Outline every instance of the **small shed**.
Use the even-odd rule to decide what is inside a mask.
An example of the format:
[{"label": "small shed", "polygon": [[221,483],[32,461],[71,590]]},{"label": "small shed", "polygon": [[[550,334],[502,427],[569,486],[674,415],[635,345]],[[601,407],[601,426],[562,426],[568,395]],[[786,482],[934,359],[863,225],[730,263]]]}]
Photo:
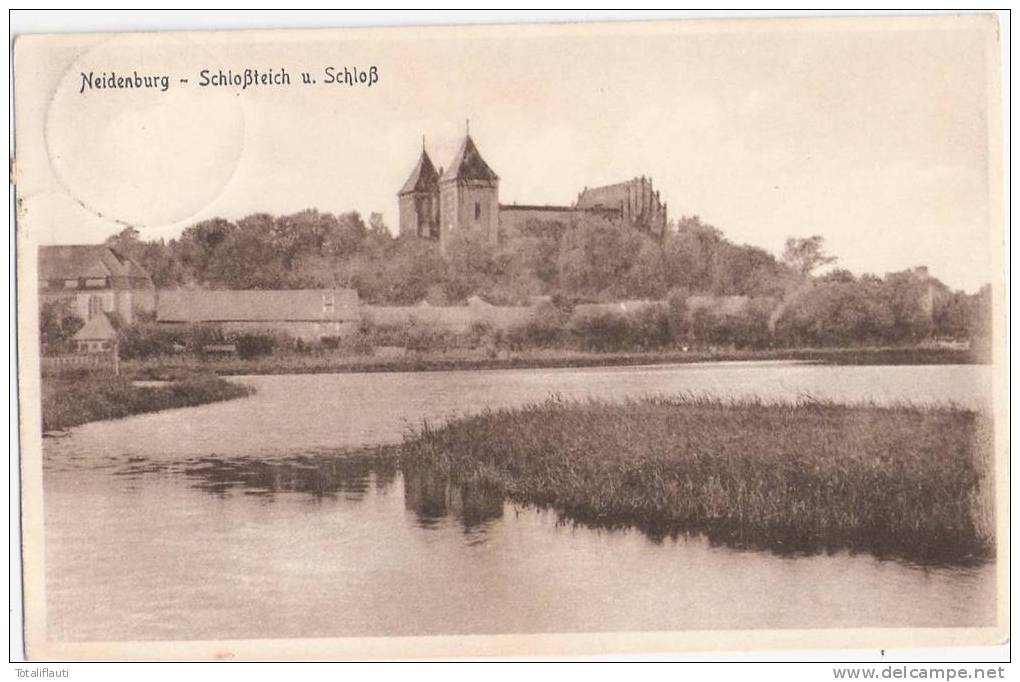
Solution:
[{"label": "small shed", "polygon": [[105,313],[99,312],[90,318],[82,328],[71,337],[75,341],[78,353],[108,353],[114,350],[117,334]]}]

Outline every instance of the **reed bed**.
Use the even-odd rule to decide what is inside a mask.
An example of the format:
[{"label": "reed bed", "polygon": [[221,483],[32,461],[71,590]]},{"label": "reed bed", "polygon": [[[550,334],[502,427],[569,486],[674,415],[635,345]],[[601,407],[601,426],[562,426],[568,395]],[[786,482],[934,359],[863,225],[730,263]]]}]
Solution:
[{"label": "reed bed", "polygon": [[42,377],[42,426],[44,431],[61,430],[92,421],[120,418],[136,414],[197,405],[242,397],[252,393],[254,389],[233,383],[213,375],[190,375],[160,386],[136,386],[127,377],[108,374],[84,373],[78,376]]},{"label": "reed bed", "polygon": [[451,421],[437,428],[427,424],[406,438],[399,451],[404,470],[427,469],[466,483],[494,488],[515,501],[556,509],[567,518],[594,526],[638,526],[654,537],[699,532],[715,542],[792,553],[850,550],[896,557],[924,564],[963,564],[987,561],[994,553],[992,434],[990,419],[983,414],[946,405],[851,405],[805,400],[795,403],[771,403],[758,400],[732,401],[688,396],[613,403],[552,400],[526,407],[488,412]]}]

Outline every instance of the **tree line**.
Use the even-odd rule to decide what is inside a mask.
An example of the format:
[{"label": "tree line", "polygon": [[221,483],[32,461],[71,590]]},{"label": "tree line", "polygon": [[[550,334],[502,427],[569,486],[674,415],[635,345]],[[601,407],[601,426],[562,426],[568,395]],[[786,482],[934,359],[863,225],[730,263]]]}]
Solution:
[{"label": "tree line", "polygon": [[583,216],[561,221],[532,221],[494,245],[467,231],[451,237],[443,257],[436,243],[411,237],[392,237],[380,214],[372,214],[367,224],[358,213],[332,214],[308,210],[281,218],[259,213],[234,221],[211,219],[187,228],[178,239],[144,241],[136,229],[127,228],[106,242],[140,263],[150,273],[157,288],[188,286],[237,289],[284,289],[340,286],[356,289],[363,300],[376,304],[457,303],[476,293],[495,303],[521,303],[536,295],[551,295],[578,301],[608,301],[623,298],[664,298],[670,289],[681,287],[695,293],[781,296],[798,278],[797,270],[758,247],[732,244],[720,231],[695,217],[683,218],[662,241],[635,229],[626,229],[598,216]]},{"label": "tree line", "polygon": [[[106,242],[139,262],[151,275],[157,288],[195,287],[241,289],[275,289],[340,287],[356,289],[362,301],[379,305],[457,304],[476,294],[494,304],[524,304],[541,296],[567,314],[575,304],[636,299],[671,300],[674,336],[723,344],[805,346],[914,343],[934,336],[959,339],[990,335],[990,288],[971,295],[950,289],[921,267],[880,276],[829,268],[837,259],[825,252],[821,237],[790,238],[779,258],[759,247],[732,243],[720,230],[695,216],[680,218],[661,239],[590,214],[557,221],[533,220],[493,244],[467,231],[453,235],[442,254],[436,242],[392,235],[379,214],[372,214],[367,222],[356,212],[334,215],[309,209],[284,217],[258,213],[236,221],[214,218],[189,227],[176,239],[145,240],[131,227],[109,238]],[[686,312],[681,333],[675,306],[693,296],[745,297],[749,300],[736,311],[693,309]]]}]

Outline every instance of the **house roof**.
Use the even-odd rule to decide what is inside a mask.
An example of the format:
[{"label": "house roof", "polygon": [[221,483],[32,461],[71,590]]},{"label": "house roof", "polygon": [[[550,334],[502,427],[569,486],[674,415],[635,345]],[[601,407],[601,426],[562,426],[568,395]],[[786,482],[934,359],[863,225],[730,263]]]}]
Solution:
[{"label": "house roof", "polygon": [[495,173],[487,164],[481,156],[472,138],[467,135],[450,165],[441,176],[440,181],[461,180],[478,180],[494,182],[499,179]]},{"label": "house roof", "polygon": [[635,178],[630,180],[614,184],[592,188],[585,188],[578,198],[576,205],[577,209],[610,208],[618,208],[621,203],[626,204],[629,200],[631,186],[641,183],[643,179]]},{"label": "house roof", "polygon": [[39,246],[39,279],[45,280],[116,277],[144,278],[151,286],[151,280],[147,272],[133,260],[111,247],[104,245],[88,245]]},{"label": "house roof", "polygon": [[83,327],[76,332],[73,336],[73,340],[108,340],[116,338],[116,332],[105,313],[99,312],[88,320]]},{"label": "house roof", "polygon": [[[356,321],[361,319],[357,292],[352,289],[266,290],[196,290],[167,290],[158,292],[156,308],[157,321],[186,323],[248,321],[262,322],[309,321]],[[327,306],[331,296],[333,302],[332,309]]]},{"label": "house roof", "polygon": [[417,192],[429,192],[435,190],[438,184],[439,175],[426,151],[423,148],[420,158],[398,194],[401,195]]}]

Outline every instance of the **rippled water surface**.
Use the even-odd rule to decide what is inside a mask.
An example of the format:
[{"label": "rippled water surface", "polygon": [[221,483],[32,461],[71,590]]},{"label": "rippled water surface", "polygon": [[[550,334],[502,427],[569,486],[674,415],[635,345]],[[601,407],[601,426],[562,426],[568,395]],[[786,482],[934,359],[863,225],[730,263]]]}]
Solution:
[{"label": "rippled water surface", "polygon": [[973,366],[831,367],[779,362],[624,368],[245,377],[236,379],[257,387],[257,395],[236,401],[84,425],[44,444],[48,624],[52,640],[184,639],[792,627],[990,625],[995,601],[994,567],[924,568],[862,555],[787,557],[710,545],[700,538],[651,539],[639,532],[596,530],[561,521],[554,513],[513,505],[438,481],[407,479],[394,466],[356,454],[362,447],[398,441],[407,428],[459,414],[560,396],[617,398],[688,392],[737,397],[946,402],[986,408],[990,368]]}]

